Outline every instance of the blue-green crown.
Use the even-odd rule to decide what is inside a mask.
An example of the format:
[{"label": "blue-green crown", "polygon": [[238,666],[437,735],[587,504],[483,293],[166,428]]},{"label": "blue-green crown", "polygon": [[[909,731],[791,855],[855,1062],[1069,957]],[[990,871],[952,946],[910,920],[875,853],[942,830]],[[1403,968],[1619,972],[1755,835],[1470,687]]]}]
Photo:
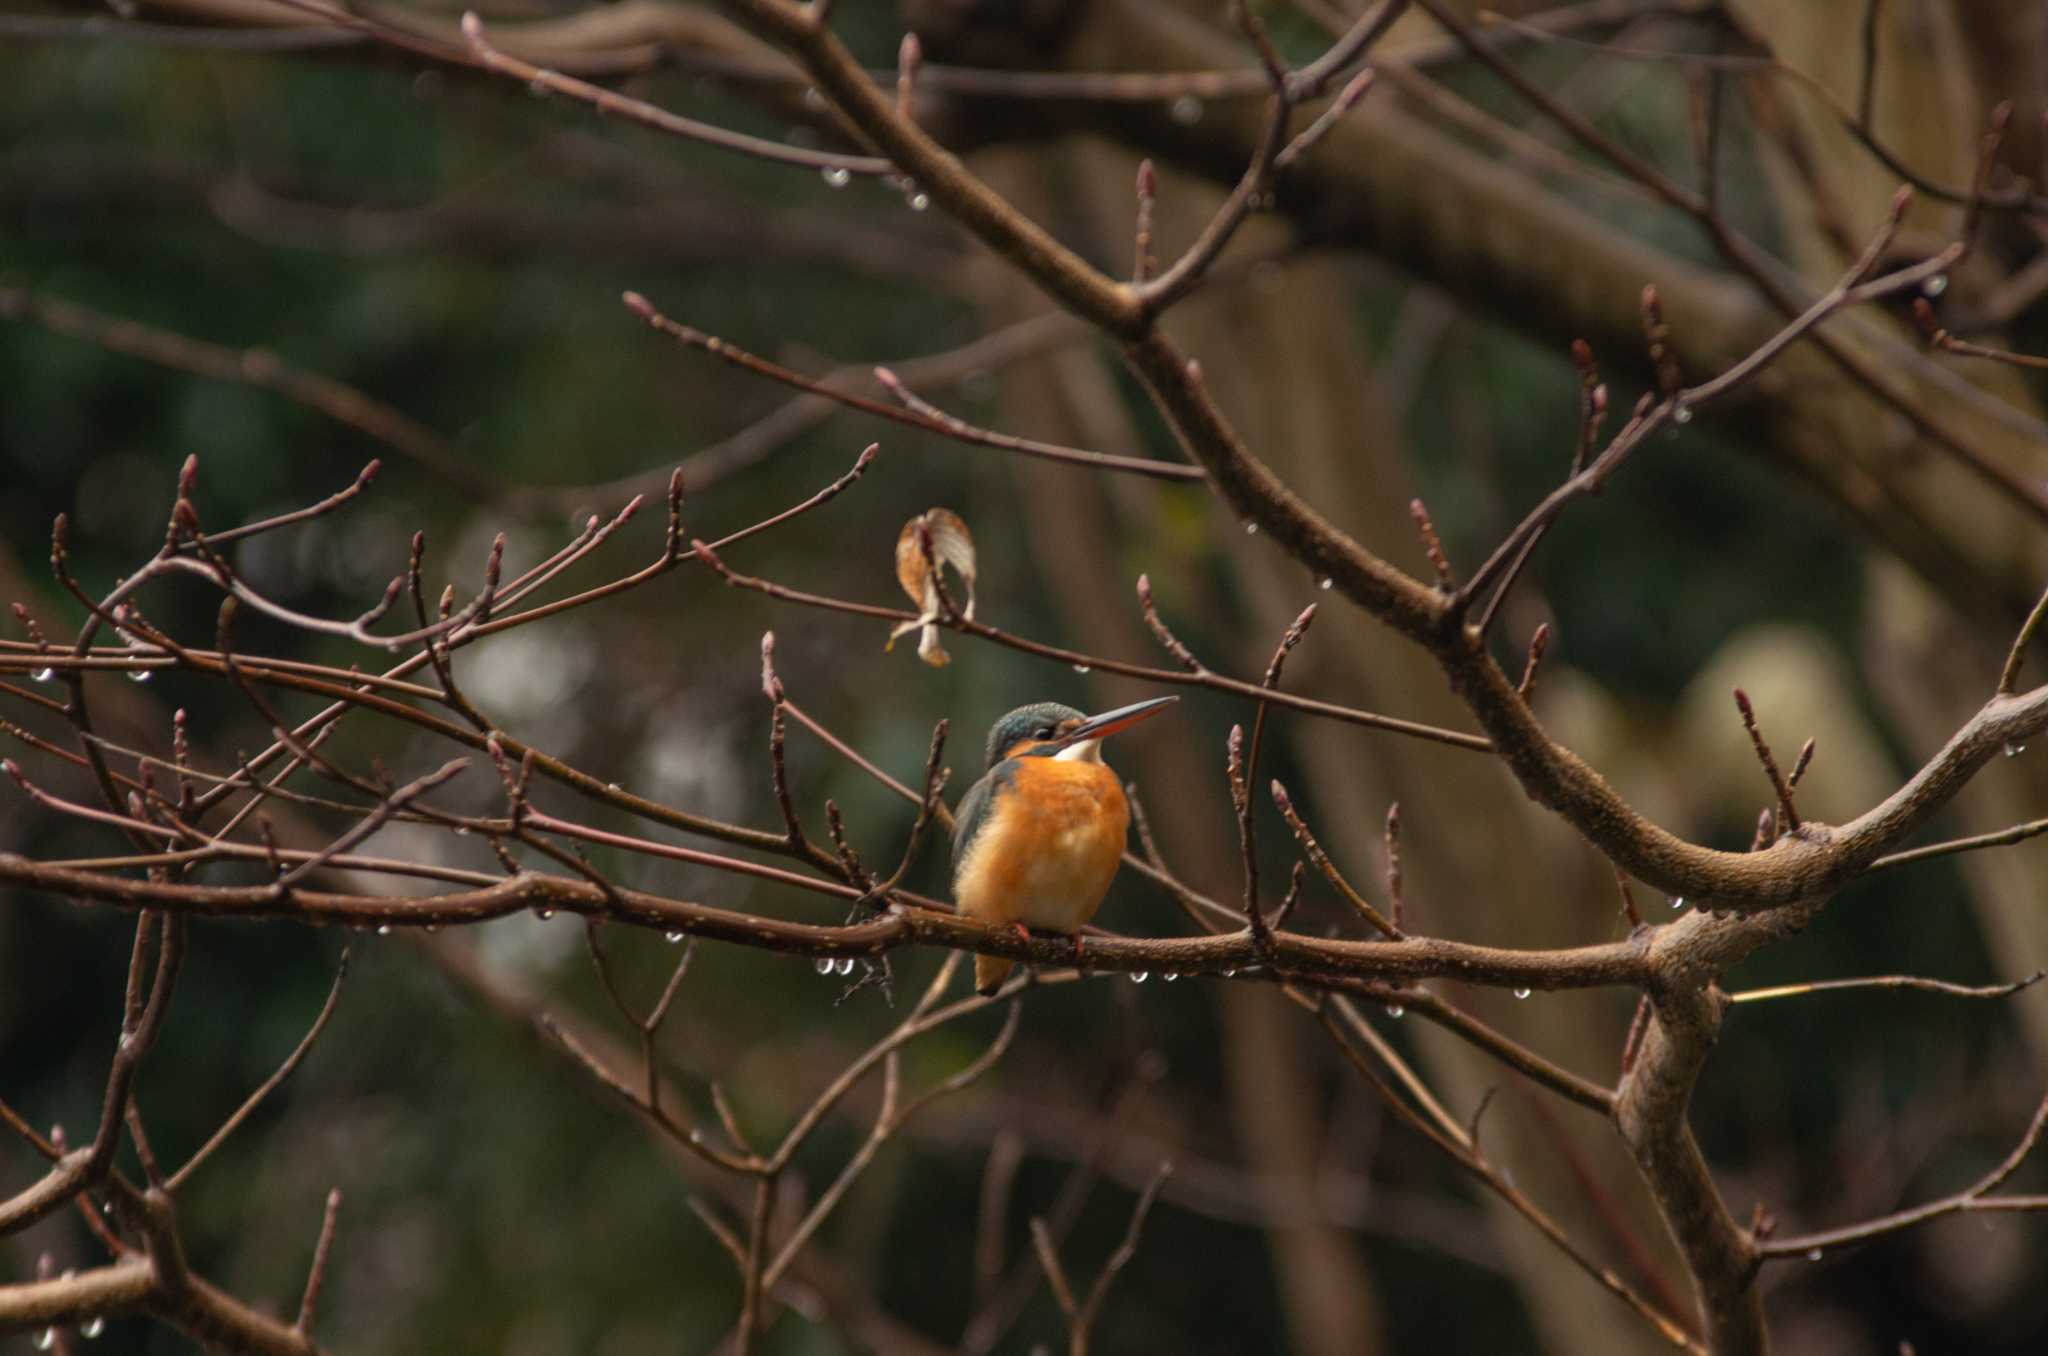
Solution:
[{"label": "blue-green crown", "polygon": [[1018,708],[1002,716],[992,727],[988,737],[986,753],[988,767],[993,768],[1003,759],[1005,752],[1019,741],[1027,739],[1051,739],[1057,726],[1066,721],[1085,719],[1084,712],[1059,703],[1043,702]]}]

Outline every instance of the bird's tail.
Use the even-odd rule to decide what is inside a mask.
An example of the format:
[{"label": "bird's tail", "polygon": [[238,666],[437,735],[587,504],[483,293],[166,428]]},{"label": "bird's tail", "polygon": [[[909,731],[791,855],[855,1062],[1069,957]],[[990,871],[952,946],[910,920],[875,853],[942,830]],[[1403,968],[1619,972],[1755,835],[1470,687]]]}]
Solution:
[{"label": "bird's tail", "polygon": [[1014,962],[1006,958],[978,954],[975,959],[975,988],[977,993],[983,996],[991,995],[999,988],[1012,970]]}]

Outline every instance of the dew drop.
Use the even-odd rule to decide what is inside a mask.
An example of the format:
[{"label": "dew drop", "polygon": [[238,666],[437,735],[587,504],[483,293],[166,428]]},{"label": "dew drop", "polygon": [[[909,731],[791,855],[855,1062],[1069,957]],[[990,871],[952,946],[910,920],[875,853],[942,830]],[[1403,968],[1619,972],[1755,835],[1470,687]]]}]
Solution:
[{"label": "dew drop", "polygon": [[48,1351],[54,1347],[56,1340],[56,1328],[48,1327],[37,1334],[33,1340],[34,1347],[40,1351]]},{"label": "dew drop", "polygon": [[458,825],[453,831],[456,836],[465,837],[470,835],[471,831],[467,826],[462,826]]},{"label": "dew drop", "polygon": [[1694,416],[1691,406],[1680,404],[1674,408],[1672,416],[1674,423],[1681,425],[1690,424]]},{"label": "dew drop", "polygon": [[850,957],[839,959],[835,972],[842,977],[851,976],[855,968],[855,960]]},{"label": "dew drop", "polygon": [[678,930],[665,932],[665,939],[668,944],[673,945],[681,943],[685,936],[685,932]]},{"label": "dew drop", "polygon": [[805,107],[814,111],[821,111],[827,107],[826,100],[816,88],[808,87],[803,91],[802,100]]},{"label": "dew drop", "polygon": [[133,1032],[123,1031],[119,1037],[117,1043],[117,1049],[124,1051],[130,1049],[135,1043],[136,1037]]},{"label": "dew drop", "polygon": [[1169,983],[1176,982],[1180,977],[1179,973],[1175,972],[1165,972],[1161,975],[1163,982]]},{"label": "dew drop", "polygon": [[1149,977],[1148,972],[1139,971],[1131,973],[1129,977],[1131,982],[1135,984],[1141,984],[1146,982]]},{"label": "dew drop", "polygon": [[1182,95],[1173,101],[1169,109],[1169,114],[1173,121],[1182,126],[1192,126],[1200,121],[1205,110],[1201,100],[1192,95]]},{"label": "dew drop", "polygon": [[1921,288],[1923,295],[1929,298],[1940,297],[1948,288],[1948,277],[1944,274],[1937,274],[1925,280]]},{"label": "dew drop", "polygon": [[1521,988],[1517,988],[1513,990],[1513,997],[1519,1000],[1527,1000],[1531,995],[1531,989],[1525,987]]},{"label": "dew drop", "polygon": [[820,976],[828,976],[834,973],[836,962],[834,958],[828,957],[822,957],[815,962],[814,969]]},{"label": "dew drop", "polygon": [[689,1133],[688,1138],[690,1143],[701,1145],[704,1141],[702,1130],[693,1128]]},{"label": "dew drop", "polygon": [[842,167],[834,166],[828,166],[821,171],[821,177],[827,186],[834,189],[840,189],[846,187],[851,179],[850,171]]},{"label": "dew drop", "polygon": [[542,921],[546,921],[552,918],[555,914],[556,910],[551,907],[543,907],[535,909],[535,916]]},{"label": "dew drop", "polygon": [[1811,1262],[1818,1262],[1822,1260],[1824,1256],[1823,1248],[1815,1247],[1809,1250],[1806,1254],[1806,1259]]},{"label": "dew drop", "polygon": [[88,1340],[94,1340],[101,1336],[105,1329],[105,1319],[101,1316],[96,1315],[87,1319],[79,1328],[80,1335]]},{"label": "dew drop", "polygon": [[1398,1004],[1388,1004],[1385,1010],[1388,1017],[1395,1019],[1402,1018],[1406,1010]]},{"label": "dew drop", "polygon": [[423,931],[430,935],[438,933],[441,925],[430,923],[424,925]]},{"label": "dew drop", "polygon": [[906,203],[913,212],[925,212],[930,205],[930,197],[924,192],[919,190],[911,192],[906,198]]},{"label": "dew drop", "polygon": [[1334,578],[1326,576],[1319,580],[1318,584],[1318,588],[1323,591],[1331,591],[1334,587]]},{"label": "dew drop", "polygon": [[1670,908],[1675,911],[1682,909],[1685,905],[1685,897],[1681,896],[1674,896],[1670,902]]},{"label": "dew drop", "polygon": [[376,929],[376,935],[381,936],[389,936],[392,930],[390,925],[388,924],[380,924]]},{"label": "dew drop", "polygon": [[1234,978],[1238,973],[1235,968],[1226,968],[1221,971],[1222,978]]},{"label": "dew drop", "polygon": [[32,671],[30,675],[33,681],[41,683],[51,681],[54,676],[54,670],[49,667],[44,667]]},{"label": "dew drop", "polygon": [[607,790],[615,792],[623,791],[621,785],[616,782],[607,783]]},{"label": "dew drop", "polygon": [[1084,663],[1076,663],[1072,666],[1074,673],[1085,675],[1091,672],[1091,666]]},{"label": "dew drop", "polygon": [[2025,751],[2027,745],[2009,740],[2004,743],[2003,750],[2006,758],[2014,758]]},{"label": "dew drop", "polygon": [[144,668],[139,668],[128,672],[127,676],[130,681],[138,684],[150,682],[154,675],[152,670]]},{"label": "dew drop", "polygon": [[550,92],[546,82],[537,78],[529,82],[528,88],[531,95],[536,98],[547,98]]},{"label": "dew drop", "polygon": [[1259,532],[1259,527],[1257,523],[1253,521],[1247,521],[1244,525],[1244,531],[1246,535],[1255,535]]}]

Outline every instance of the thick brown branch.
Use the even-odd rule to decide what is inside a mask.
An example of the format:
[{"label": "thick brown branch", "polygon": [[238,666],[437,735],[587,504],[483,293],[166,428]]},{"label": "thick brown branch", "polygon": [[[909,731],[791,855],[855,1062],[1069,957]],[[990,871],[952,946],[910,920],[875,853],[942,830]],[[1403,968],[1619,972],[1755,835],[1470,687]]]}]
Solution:
[{"label": "thick brown branch", "polygon": [[[0,882],[130,908],[160,908],[183,914],[284,918],[360,926],[424,927],[476,923],[526,910],[556,910],[609,917],[634,925],[810,957],[872,957],[903,946],[933,946],[993,955],[1054,969],[1072,962],[1072,941],[1051,935],[1024,936],[934,908],[902,907],[875,919],[838,926],[792,922],[614,887],[612,895],[588,881],[528,872],[486,888],[426,896],[358,895],[299,889],[282,900],[266,887],[171,884],[45,866],[11,854],[0,854]],[[1399,942],[1368,942],[1274,934],[1268,951],[1259,952],[1241,934],[1155,939],[1092,934],[1086,946],[1091,970],[1215,974],[1270,963],[1299,984],[1313,984],[1319,976],[1395,980],[1445,977],[1502,987],[1574,988],[1640,984],[1645,977],[1646,943],[1636,939],[1555,951],[1524,951],[1415,937]]]}]

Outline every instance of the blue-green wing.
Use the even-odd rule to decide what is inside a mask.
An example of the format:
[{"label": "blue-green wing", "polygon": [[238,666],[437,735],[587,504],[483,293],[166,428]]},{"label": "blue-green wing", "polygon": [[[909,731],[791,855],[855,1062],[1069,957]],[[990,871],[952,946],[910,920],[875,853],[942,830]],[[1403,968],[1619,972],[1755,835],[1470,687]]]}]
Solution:
[{"label": "blue-green wing", "polygon": [[974,784],[965,795],[955,813],[953,863],[957,870],[975,836],[985,825],[989,812],[999,795],[1008,789],[1014,781],[1016,765],[1014,760],[1004,760]]}]

